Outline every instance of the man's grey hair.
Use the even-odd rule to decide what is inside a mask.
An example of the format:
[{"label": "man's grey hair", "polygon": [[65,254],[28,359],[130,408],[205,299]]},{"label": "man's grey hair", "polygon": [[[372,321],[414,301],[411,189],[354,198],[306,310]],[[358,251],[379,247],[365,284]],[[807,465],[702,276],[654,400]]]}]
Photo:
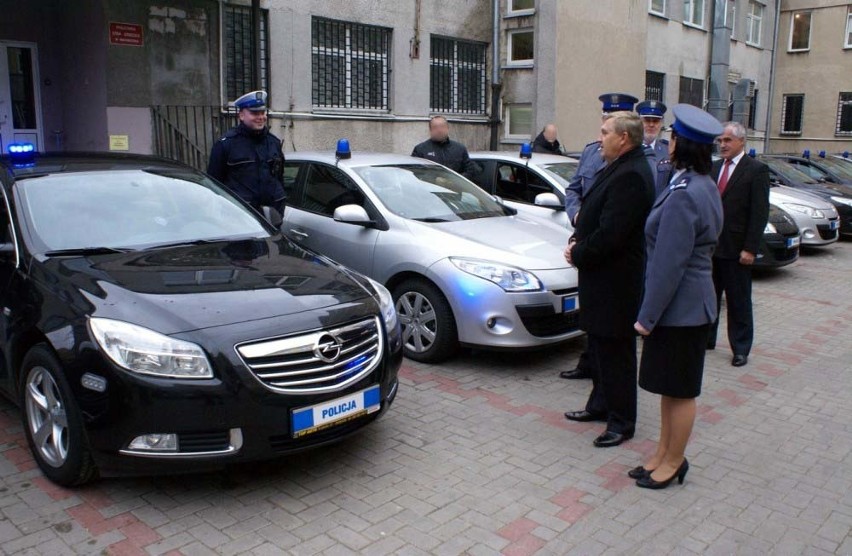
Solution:
[{"label": "man's grey hair", "polygon": [[644,138],[644,128],[640,117],[635,112],[625,111],[612,112],[609,119],[613,119],[613,130],[619,135],[626,133],[630,142],[633,146],[639,146],[643,144]]},{"label": "man's grey hair", "polygon": [[730,128],[732,135],[736,138],[745,140],[747,136],[747,132],[745,127],[741,123],[733,121],[729,121],[724,123],[723,124],[723,128],[726,130]]}]

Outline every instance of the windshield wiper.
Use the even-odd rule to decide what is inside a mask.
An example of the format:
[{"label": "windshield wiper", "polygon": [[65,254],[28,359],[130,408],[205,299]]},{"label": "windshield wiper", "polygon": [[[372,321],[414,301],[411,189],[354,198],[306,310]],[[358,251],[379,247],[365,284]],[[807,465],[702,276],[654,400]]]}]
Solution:
[{"label": "windshield wiper", "polygon": [[146,246],[146,249],[158,249],[187,246],[195,246],[226,241],[229,239],[224,238],[222,239],[205,239],[193,240],[161,244],[155,244],[150,246]]},{"label": "windshield wiper", "polygon": [[421,218],[413,218],[413,220],[421,222],[432,223],[450,222],[450,220],[448,219],[437,217],[423,217]]},{"label": "windshield wiper", "polygon": [[108,254],[127,253],[134,250],[127,248],[105,247],[84,247],[82,248],[72,248],[46,251],[44,255],[48,257],[75,256],[82,256]]}]

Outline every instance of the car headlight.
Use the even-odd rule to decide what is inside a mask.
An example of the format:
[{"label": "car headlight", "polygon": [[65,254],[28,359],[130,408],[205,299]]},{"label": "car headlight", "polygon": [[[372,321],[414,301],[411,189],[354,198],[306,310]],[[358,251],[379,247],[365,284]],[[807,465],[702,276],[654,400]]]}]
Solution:
[{"label": "car headlight", "polygon": [[463,271],[495,283],[507,292],[515,292],[538,291],[542,290],[542,285],[538,278],[533,274],[520,268],[483,260],[451,257],[450,261],[458,268]]},{"label": "car headlight", "polygon": [[835,202],[839,203],[852,207],[852,198],[846,197],[834,196],[830,196],[831,200]]},{"label": "car headlight", "polygon": [[98,344],[113,362],[130,371],[141,374],[173,378],[213,378],[212,368],[203,350],[195,344],[170,337],[130,323],[108,319],[91,317],[89,321],[91,332]]},{"label": "car headlight", "polygon": [[784,207],[788,209],[811,217],[815,219],[821,219],[825,218],[825,214],[821,211],[805,205],[796,204],[792,203],[782,203]]},{"label": "car headlight", "polygon": [[777,233],[777,230],[775,226],[771,223],[767,223],[765,228],[764,230],[764,234],[773,234]]},{"label": "car headlight", "polygon": [[381,312],[388,332],[392,332],[396,328],[398,320],[398,316],[392,296],[388,290],[383,285],[372,279],[367,278],[377,294]]}]

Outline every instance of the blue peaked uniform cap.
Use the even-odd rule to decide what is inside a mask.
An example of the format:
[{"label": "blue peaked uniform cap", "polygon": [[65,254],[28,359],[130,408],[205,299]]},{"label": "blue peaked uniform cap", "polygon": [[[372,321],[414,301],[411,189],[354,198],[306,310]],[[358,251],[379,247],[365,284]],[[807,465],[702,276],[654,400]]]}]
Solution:
[{"label": "blue peaked uniform cap", "polygon": [[724,130],[722,125],[715,117],[695,106],[687,104],[678,104],[673,107],[673,112],[675,120],[671,127],[679,137],[683,137],[697,143],[706,144],[712,144],[718,136],[722,134]]},{"label": "blue peaked uniform cap", "polygon": [[645,100],[637,105],[636,110],[640,117],[657,118],[662,119],[667,110],[667,108],[665,104],[659,101],[653,100]]},{"label": "blue peaked uniform cap", "polygon": [[603,112],[628,111],[633,111],[634,105],[638,102],[637,98],[631,95],[622,93],[607,93],[599,96],[599,99],[602,103]]},{"label": "blue peaked uniform cap", "polygon": [[268,95],[266,91],[259,90],[247,93],[234,101],[234,105],[238,110],[247,109],[253,111],[267,110],[266,100]]}]

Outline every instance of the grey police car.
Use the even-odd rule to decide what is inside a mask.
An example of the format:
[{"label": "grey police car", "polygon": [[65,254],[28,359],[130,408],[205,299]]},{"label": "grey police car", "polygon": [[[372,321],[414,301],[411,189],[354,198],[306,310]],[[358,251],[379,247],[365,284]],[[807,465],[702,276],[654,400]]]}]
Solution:
[{"label": "grey police car", "polygon": [[774,182],[770,190],[770,202],[790,216],[799,229],[801,236],[801,245],[811,247],[820,247],[832,244],[839,240],[840,219],[837,211],[831,203],[805,191],[780,185]]},{"label": "grey police car", "polygon": [[433,162],[404,155],[350,152],[347,145],[338,146],[338,152],[288,152],[285,175],[288,200],[282,231],[300,244],[316,250],[379,281],[391,290],[402,326],[404,355],[419,361],[434,362],[449,357],[460,344],[493,348],[527,348],[548,345],[578,336],[577,271],[562,258],[569,236],[568,229],[544,219],[521,215],[455,172]]}]

